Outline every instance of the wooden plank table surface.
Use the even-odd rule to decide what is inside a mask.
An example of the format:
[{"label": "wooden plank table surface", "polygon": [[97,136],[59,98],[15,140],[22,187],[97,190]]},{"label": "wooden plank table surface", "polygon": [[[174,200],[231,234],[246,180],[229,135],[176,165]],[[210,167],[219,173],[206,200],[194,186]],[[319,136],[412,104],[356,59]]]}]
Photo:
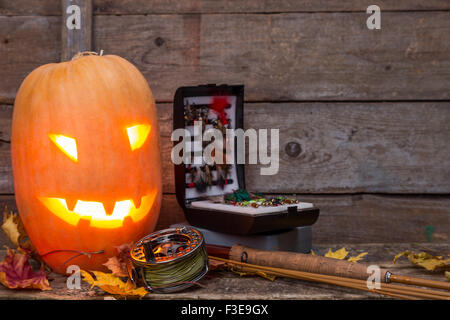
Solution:
[{"label": "wooden plank table surface", "polygon": [[[380,295],[341,287],[283,278],[276,278],[273,282],[257,276],[240,276],[229,271],[211,271],[200,283],[203,287],[193,287],[182,292],[169,294],[148,294],[144,299],[190,299],[194,300],[201,299],[232,299],[290,300],[343,299],[393,299],[388,297]],[[383,243],[353,244],[344,243],[329,245],[323,244],[312,247],[316,254],[324,255],[330,247],[334,250],[344,247],[350,252],[348,257],[364,252],[369,252],[361,262],[369,264],[375,264],[381,267],[388,268],[393,274],[406,275],[442,281],[446,281],[443,272],[429,272],[424,269],[412,266],[406,258],[401,258],[396,264],[392,264],[393,257],[401,251],[410,250],[415,252],[426,251],[432,254],[447,255],[450,247],[448,243],[403,243],[389,244]],[[50,283],[52,290],[43,292],[34,290],[10,290],[0,285],[0,299],[105,299],[114,297],[97,288],[90,290],[88,284],[83,281],[80,290],[69,290],[66,286],[66,278],[62,276],[51,274],[52,279]],[[4,257],[5,252],[3,249],[0,253],[0,258]]]}]

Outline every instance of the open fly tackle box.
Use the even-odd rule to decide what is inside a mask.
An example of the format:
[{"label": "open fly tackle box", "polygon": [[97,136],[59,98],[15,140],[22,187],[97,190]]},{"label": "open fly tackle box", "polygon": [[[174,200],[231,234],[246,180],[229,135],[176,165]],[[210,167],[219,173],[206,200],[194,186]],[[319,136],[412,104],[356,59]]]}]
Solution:
[{"label": "open fly tackle box", "polygon": [[[183,136],[174,142],[174,147],[181,143],[184,149],[177,154],[183,161],[175,165],[175,182],[177,199],[185,214],[187,220],[191,225],[218,232],[245,235],[264,233],[290,229],[302,226],[310,226],[315,223],[319,215],[319,209],[312,204],[303,202],[273,206],[238,206],[220,201],[223,196],[237,190],[245,190],[245,164],[237,164],[236,137],[228,138],[226,129],[243,129],[243,115],[244,85],[218,85],[211,84],[178,88],[175,94],[173,110],[173,129],[185,129]],[[213,163],[207,164],[203,156],[204,152],[214,139],[203,139],[206,131],[212,128],[218,129],[224,134],[223,151],[224,159],[227,152],[233,161],[224,160],[222,164]],[[216,155],[214,150],[211,154]]]}]

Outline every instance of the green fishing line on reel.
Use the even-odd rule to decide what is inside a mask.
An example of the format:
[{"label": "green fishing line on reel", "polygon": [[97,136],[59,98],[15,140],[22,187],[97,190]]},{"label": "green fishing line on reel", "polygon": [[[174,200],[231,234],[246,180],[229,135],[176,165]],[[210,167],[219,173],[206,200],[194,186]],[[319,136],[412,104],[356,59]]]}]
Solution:
[{"label": "green fishing line on reel", "polygon": [[159,231],[146,236],[137,242],[130,250],[130,261],[128,268],[130,279],[139,285],[143,285],[148,291],[166,293],[180,291],[192,285],[206,274],[208,270],[208,260],[203,235],[195,228],[186,226],[178,228],[172,228]]}]

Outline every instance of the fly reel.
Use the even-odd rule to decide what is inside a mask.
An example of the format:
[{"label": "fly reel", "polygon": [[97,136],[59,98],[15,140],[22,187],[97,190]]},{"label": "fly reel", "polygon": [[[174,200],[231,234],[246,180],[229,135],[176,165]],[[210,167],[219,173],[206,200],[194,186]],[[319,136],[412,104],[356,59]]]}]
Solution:
[{"label": "fly reel", "polygon": [[183,226],[184,227],[165,229],[148,235],[141,239],[131,248],[130,253],[131,258],[128,264],[128,272],[131,280],[138,285],[143,285],[148,291],[166,293],[178,291],[182,290],[192,285],[206,274],[208,270],[208,260],[203,235],[197,230],[191,227]]}]

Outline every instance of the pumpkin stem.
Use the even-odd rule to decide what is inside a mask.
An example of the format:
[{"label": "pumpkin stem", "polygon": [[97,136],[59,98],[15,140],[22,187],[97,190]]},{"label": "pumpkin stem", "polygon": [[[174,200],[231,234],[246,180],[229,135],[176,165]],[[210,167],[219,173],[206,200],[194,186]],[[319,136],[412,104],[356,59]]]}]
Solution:
[{"label": "pumpkin stem", "polygon": [[79,52],[73,56],[72,61],[84,56],[95,55],[102,56],[103,54],[103,50],[100,50],[100,53],[99,53],[92,51],[87,51]]}]

